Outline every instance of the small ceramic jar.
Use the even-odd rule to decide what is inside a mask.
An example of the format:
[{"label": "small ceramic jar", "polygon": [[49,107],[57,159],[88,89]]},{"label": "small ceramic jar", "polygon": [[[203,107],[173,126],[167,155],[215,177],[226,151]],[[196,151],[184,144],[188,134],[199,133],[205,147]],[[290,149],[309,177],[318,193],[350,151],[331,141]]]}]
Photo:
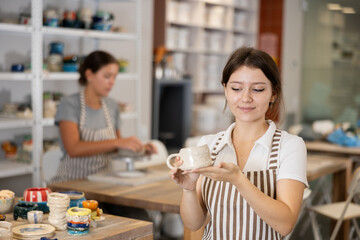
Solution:
[{"label": "small ceramic jar", "polygon": [[20,203],[16,204],[14,208],[14,212],[13,214],[14,220],[17,220],[20,216],[20,218],[28,220],[27,219],[27,214],[29,211],[38,210],[38,205],[34,203],[29,202],[27,203]]},{"label": "small ceramic jar", "polygon": [[29,223],[33,224],[37,224],[42,222],[43,218],[43,212],[41,211],[36,210],[32,211],[29,211],[27,214],[27,218],[29,222]]}]

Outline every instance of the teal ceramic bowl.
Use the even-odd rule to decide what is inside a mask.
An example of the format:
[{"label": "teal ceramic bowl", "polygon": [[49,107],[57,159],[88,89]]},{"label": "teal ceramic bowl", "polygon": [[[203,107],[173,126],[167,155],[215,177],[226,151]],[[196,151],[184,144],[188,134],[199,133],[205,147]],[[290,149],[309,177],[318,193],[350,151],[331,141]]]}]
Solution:
[{"label": "teal ceramic bowl", "polygon": [[24,203],[26,202],[20,203],[19,201],[14,207],[14,211],[13,216],[15,221],[16,220],[19,218],[21,218],[27,220],[27,214],[29,211],[38,210],[39,210],[38,204],[31,202]]},{"label": "teal ceramic bowl", "polygon": [[[44,212],[45,213],[49,213],[49,207],[47,206],[47,202],[32,202],[38,205],[38,210],[40,210]],[[19,203],[32,203],[30,202],[24,201],[24,198],[22,197],[20,198],[19,199]]]}]

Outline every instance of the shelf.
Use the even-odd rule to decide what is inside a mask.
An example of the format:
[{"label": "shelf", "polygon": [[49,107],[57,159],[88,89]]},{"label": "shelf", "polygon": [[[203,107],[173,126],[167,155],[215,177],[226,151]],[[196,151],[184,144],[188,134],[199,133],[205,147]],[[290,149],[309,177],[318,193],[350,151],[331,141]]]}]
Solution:
[{"label": "shelf", "polygon": [[119,40],[129,40],[131,41],[136,40],[136,35],[131,33],[121,33],[109,32],[93,30],[81,29],[64,28],[60,27],[45,27],[45,25],[42,29],[43,34],[46,35],[60,35],[63,37],[65,36],[76,37],[93,38],[98,39]]},{"label": "shelf", "polygon": [[186,48],[169,48],[167,49],[171,52],[178,53],[187,53],[192,54],[190,53],[197,54],[203,54],[214,55],[227,56],[232,52],[226,51],[213,51],[204,49]]},{"label": "shelf", "polygon": [[31,119],[24,119],[13,117],[0,117],[0,129],[4,130],[5,129],[23,128],[28,127],[32,127],[33,123],[33,120]]},{"label": "shelf", "polygon": [[30,25],[11,24],[7,23],[0,23],[0,31],[2,31],[16,33],[26,34],[30,36],[30,34],[32,31],[32,26]]},{"label": "shelf", "polygon": [[30,81],[32,78],[32,74],[30,73],[24,73],[6,72],[1,72],[0,75],[0,81]]},{"label": "shelf", "polygon": [[[79,73],[75,72],[50,72],[52,73],[47,72],[45,74],[44,72],[43,79],[46,81],[59,81],[57,80],[66,81],[77,81],[79,78]],[[116,78],[116,80],[132,80],[137,78],[138,76],[137,74],[125,73],[119,73]]]},{"label": "shelf", "polygon": [[33,168],[31,164],[26,164],[14,162],[13,160],[3,159],[1,160],[0,161],[0,179],[3,178],[11,177],[16,176],[27,174],[29,174],[33,172]]}]

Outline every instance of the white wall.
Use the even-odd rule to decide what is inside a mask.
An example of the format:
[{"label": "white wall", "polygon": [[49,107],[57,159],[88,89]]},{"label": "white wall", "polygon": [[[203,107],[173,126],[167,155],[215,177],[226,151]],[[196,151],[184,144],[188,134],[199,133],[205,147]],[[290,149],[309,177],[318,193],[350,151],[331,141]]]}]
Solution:
[{"label": "white wall", "polygon": [[283,33],[282,66],[283,90],[284,96],[286,117],[283,128],[285,128],[294,123],[299,123],[301,118],[301,92],[302,48],[302,42],[303,38],[302,34],[303,24],[303,10],[302,0],[284,0],[283,21]]}]

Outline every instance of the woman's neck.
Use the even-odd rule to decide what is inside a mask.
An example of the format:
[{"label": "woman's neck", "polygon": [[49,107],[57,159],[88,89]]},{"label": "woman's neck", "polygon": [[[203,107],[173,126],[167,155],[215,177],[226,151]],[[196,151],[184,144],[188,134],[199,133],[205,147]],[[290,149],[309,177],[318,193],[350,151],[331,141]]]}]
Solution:
[{"label": "woman's neck", "polygon": [[91,88],[87,87],[86,86],[84,92],[85,104],[88,106],[94,109],[98,109],[101,108],[101,96],[97,95]]},{"label": "woman's neck", "polygon": [[237,122],[233,131],[232,134],[233,141],[240,142],[254,142],[265,134],[269,126],[269,125],[264,119],[264,121],[248,123],[241,122]]}]

